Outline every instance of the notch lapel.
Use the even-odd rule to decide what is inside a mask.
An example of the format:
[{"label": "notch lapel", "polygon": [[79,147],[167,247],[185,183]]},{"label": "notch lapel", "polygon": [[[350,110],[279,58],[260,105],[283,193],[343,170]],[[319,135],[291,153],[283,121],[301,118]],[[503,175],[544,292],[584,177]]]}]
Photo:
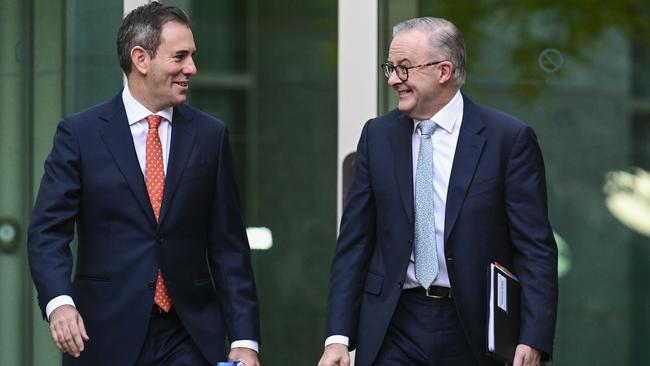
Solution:
[{"label": "notch lapel", "polygon": [[400,113],[395,124],[392,127],[390,132],[392,152],[393,150],[395,177],[403,205],[407,216],[412,226],[414,225],[413,174],[412,140],[413,128],[413,120],[404,114]]},{"label": "notch lapel", "polygon": [[463,95],[464,101],[464,107],[463,120],[459,134],[456,150],[449,183],[446,205],[445,220],[445,243],[446,243],[458,217],[461,208],[472,180],[482,153],[485,143],[485,138],[478,134],[485,126],[475,105],[467,98]]},{"label": "notch lapel", "polygon": [[111,109],[114,113],[99,117],[107,122],[100,130],[101,137],[109,150],[118,168],[124,177],[138,202],[149,221],[155,226],[155,219],[152,207],[150,202],[141,168],[139,164],[125,110],[121,97],[121,92],[113,100]]},{"label": "notch lapel", "polygon": [[164,220],[171,204],[174,193],[178,186],[180,178],[186,165],[194,144],[195,131],[191,127],[192,114],[181,112],[180,107],[175,107],[172,119],[172,134],[167,173],[165,183],[159,225]]}]

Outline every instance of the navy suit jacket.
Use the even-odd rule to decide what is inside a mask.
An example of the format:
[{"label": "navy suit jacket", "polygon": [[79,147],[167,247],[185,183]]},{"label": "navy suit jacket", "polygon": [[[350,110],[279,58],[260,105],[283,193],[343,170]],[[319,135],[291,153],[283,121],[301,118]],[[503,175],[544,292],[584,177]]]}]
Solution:
[{"label": "navy suit jacket", "polygon": [[[481,365],[499,365],[486,355],[487,267],[491,262],[498,261],[516,273],[522,284],[522,319],[520,342],[542,350],[546,359],[551,355],[556,318],[557,298],[557,249],[547,215],[545,176],[541,152],[532,129],[510,116],[492,109],[477,105],[464,96],[464,112],[448,188],[445,217],[445,257],[456,308],[463,328],[474,354]],[[354,176],[343,215],[337,247],[331,270],[327,335],[349,335],[352,349],[356,347],[356,365],[371,365],[381,346],[401,292],[413,246],[414,222],[412,147],[413,121],[396,109],[365,124],[358,145]]]},{"label": "navy suit jacket", "polygon": [[[128,365],[134,363],[145,338],[152,306],[157,268],[161,269],[179,319],[207,360],[214,363],[226,357],[226,338],[260,340],[257,296],[250,260],[250,251],[240,213],[239,195],[235,180],[227,130],[220,121],[187,105],[174,107],[170,153],[159,223],[155,219],[135,150],[120,92],[112,100],[65,119],[58,126],[52,150],[45,163],[45,168],[29,231],[29,261],[41,309],[57,295],[71,295],[84,321],[90,339],[78,360],[65,355],[63,364],[88,365]],[[73,262],[70,246],[76,227],[78,244],[74,279],[70,281]]]}]

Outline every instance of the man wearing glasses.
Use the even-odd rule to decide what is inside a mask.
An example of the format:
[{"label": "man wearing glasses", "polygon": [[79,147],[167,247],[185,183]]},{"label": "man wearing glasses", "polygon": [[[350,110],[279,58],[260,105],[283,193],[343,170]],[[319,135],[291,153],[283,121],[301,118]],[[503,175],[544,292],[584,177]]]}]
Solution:
[{"label": "man wearing glasses", "polygon": [[522,286],[520,335],[513,366],[536,366],[551,357],[557,310],[557,249],[547,215],[546,188],[543,161],[534,131],[516,119],[496,110],[477,105],[459,91],[465,80],[465,48],[462,36],[453,24],[443,19],[417,18],[395,25],[387,62],[380,66],[399,99],[399,108],[365,123],[359,142],[354,177],[349,190],[331,273],[326,345],[319,366],[349,365],[348,351],[356,349],[356,366],[382,365],[488,366],[501,364],[486,355],[487,269],[491,262],[499,262],[516,274]]}]

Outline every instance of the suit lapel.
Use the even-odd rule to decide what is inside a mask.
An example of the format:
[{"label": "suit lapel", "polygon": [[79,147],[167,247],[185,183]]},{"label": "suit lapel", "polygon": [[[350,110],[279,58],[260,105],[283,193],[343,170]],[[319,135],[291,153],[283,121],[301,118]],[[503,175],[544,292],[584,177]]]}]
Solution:
[{"label": "suit lapel", "polygon": [[411,119],[404,114],[400,113],[390,132],[392,150],[394,158],[395,176],[403,205],[407,216],[411,224],[414,225],[413,180],[413,168],[412,145],[413,124]]},{"label": "suit lapel", "polygon": [[182,112],[177,106],[174,110],[172,125],[172,134],[167,173],[165,180],[165,185],[159,223],[162,223],[171,204],[173,195],[179,183],[180,178],[186,165],[194,144],[194,133],[190,123],[193,116],[187,112]]},{"label": "suit lapel", "polygon": [[107,122],[100,130],[101,137],[109,150],[118,168],[124,177],[142,209],[150,222],[155,226],[155,220],[149,198],[147,192],[143,174],[139,164],[127,118],[123,103],[121,97],[121,92],[113,100],[112,107],[109,113],[99,117]]},{"label": "suit lapel", "polygon": [[463,95],[464,101],[464,108],[463,119],[458,140],[448,188],[445,217],[445,242],[446,242],[455,224],[468,189],[473,177],[485,144],[485,138],[478,134],[484,128],[484,124],[480,117],[477,107],[467,98]]}]

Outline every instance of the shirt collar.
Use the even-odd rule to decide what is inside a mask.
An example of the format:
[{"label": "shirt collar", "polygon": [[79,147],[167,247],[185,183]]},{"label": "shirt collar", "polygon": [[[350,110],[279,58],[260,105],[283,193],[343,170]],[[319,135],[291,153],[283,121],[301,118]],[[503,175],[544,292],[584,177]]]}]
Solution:
[{"label": "shirt collar", "polygon": [[122,98],[126,113],[129,125],[132,125],[144,119],[148,116],[154,114],[158,115],[162,117],[171,123],[173,114],[173,107],[169,107],[154,113],[150,111],[135,99],[130,92],[128,85],[125,85],[124,90],[123,88]]},{"label": "shirt collar", "polygon": [[[459,89],[452,99],[440,110],[429,119],[432,120],[439,126],[446,131],[450,133],[452,132],[455,125],[459,119],[462,113],[464,105],[463,99]],[[414,128],[417,128],[417,124],[421,122],[421,120],[414,120]]]}]

